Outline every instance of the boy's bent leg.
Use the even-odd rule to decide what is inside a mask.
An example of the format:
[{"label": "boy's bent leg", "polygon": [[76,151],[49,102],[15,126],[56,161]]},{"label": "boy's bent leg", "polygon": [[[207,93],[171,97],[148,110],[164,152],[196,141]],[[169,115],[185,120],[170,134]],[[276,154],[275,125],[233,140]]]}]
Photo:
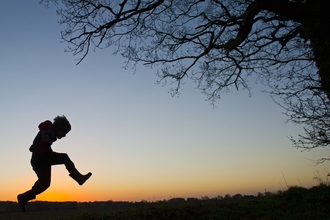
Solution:
[{"label": "boy's bent leg", "polygon": [[87,179],[88,180],[91,177],[92,173],[90,173],[90,172],[85,175],[82,175],[76,168],[74,164],[71,160],[67,154],[63,153],[59,153],[53,152],[52,155],[52,163],[53,165],[64,164],[69,173],[69,176],[73,178],[79,185],[83,185]]},{"label": "boy's bent leg", "polygon": [[51,165],[57,165],[64,164],[66,168],[69,172],[69,173],[74,170],[75,170],[75,166],[73,162],[71,160],[67,154],[63,153],[52,152],[50,157],[50,161]]}]

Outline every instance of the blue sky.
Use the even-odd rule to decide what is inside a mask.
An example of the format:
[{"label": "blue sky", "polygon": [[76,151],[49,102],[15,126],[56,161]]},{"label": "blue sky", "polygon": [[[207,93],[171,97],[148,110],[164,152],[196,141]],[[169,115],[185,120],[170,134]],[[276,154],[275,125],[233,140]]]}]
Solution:
[{"label": "blue sky", "polygon": [[186,81],[182,93],[179,97],[173,97],[168,93],[170,86],[161,86],[156,84],[155,70],[139,66],[135,74],[129,69],[123,69],[124,59],[119,56],[112,56],[112,49],[92,51],[80,65],[76,66],[76,57],[63,51],[68,44],[61,43],[60,32],[65,27],[58,24],[54,7],[47,8],[35,1],[12,0],[0,2],[0,39],[1,53],[0,86],[1,100],[0,115],[2,124],[0,128],[1,136],[0,173],[3,177],[0,186],[0,201],[15,200],[17,194],[29,189],[37,178],[29,164],[30,156],[28,149],[36,133],[38,124],[43,121],[64,113],[72,124],[72,131],[63,139],[54,143],[53,151],[68,153],[71,158],[82,173],[93,172],[93,177],[81,187],[70,178],[63,165],[54,167],[51,187],[44,193],[38,196],[37,200],[65,201],[128,200],[132,201],[169,199],[175,197],[195,197],[231,194],[255,194],[266,190],[275,191],[286,188],[286,184],[310,187],[318,183],[313,177],[319,174],[325,181],[328,170],[327,163],[312,167],[312,160],[327,156],[330,152],[325,149],[318,149],[308,152],[302,152],[293,148],[287,136],[295,136],[303,131],[301,127],[285,123],[286,118],[279,107],[266,94],[261,92],[262,86],[253,84],[251,97],[244,91],[233,90],[223,95],[214,109],[191,81]]}]

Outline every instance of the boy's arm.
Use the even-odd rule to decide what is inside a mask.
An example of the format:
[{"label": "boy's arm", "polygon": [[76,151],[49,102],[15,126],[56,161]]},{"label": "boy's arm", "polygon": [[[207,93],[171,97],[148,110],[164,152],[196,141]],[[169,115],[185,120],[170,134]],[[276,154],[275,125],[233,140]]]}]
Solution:
[{"label": "boy's arm", "polygon": [[32,145],[29,150],[32,152],[36,153],[47,152],[52,152],[51,146],[53,142],[54,141],[52,137],[53,137],[51,133],[47,131],[39,131],[39,132],[35,138]]},{"label": "boy's arm", "polygon": [[46,133],[42,134],[42,135],[41,139],[43,143],[45,143],[49,142],[50,138],[49,134]]}]

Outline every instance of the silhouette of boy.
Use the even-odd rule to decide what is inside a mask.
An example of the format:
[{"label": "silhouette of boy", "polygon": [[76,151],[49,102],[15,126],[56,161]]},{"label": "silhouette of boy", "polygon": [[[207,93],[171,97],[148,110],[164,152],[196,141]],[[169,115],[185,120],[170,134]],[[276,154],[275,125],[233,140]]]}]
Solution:
[{"label": "silhouette of boy", "polygon": [[90,173],[83,175],[76,170],[74,163],[70,159],[67,154],[61,153],[53,152],[51,145],[58,139],[65,137],[67,133],[71,130],[71,125],[67,119],[64,115],[55,117],[54,122],[48,120],[43,122],[39,126],[39,131],[33,142],[33,143],[29,149],[32,153],[31,164],[38,178],[38,179],[32,187],[32,189],[24,193],[18,195],[17,198],[19,204],[22,212],[26,212],[25,206],[28,201],[36,198],[36,194],[37,195],[43,192],[50,186],[51,178],[51,165],[57,165],[64,164],[70,175],[79,185],[83,185],[87,179],[91,177],[92,173]]}]

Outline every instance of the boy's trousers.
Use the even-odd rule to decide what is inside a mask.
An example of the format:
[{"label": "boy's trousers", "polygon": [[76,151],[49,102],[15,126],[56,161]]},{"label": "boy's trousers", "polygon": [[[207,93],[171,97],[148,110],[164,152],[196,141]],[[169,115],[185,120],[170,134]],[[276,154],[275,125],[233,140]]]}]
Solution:
[{"label": "boy's trousers", "polygon": [[45,152],[43,153],[33,154],[31,160],[31,164],[34,170],[38,177],[38,179],[35,183],[32,189],[35,195],[37,195],[41,193],[47,189],[50,185],[51,181],[51,166],[54,165],[59,165],[64,164],[66,168],[69,172],[71,174],[76,173],[77,171],[74,164],[71,160],[68,155],[64,153],[50,152]]}]

